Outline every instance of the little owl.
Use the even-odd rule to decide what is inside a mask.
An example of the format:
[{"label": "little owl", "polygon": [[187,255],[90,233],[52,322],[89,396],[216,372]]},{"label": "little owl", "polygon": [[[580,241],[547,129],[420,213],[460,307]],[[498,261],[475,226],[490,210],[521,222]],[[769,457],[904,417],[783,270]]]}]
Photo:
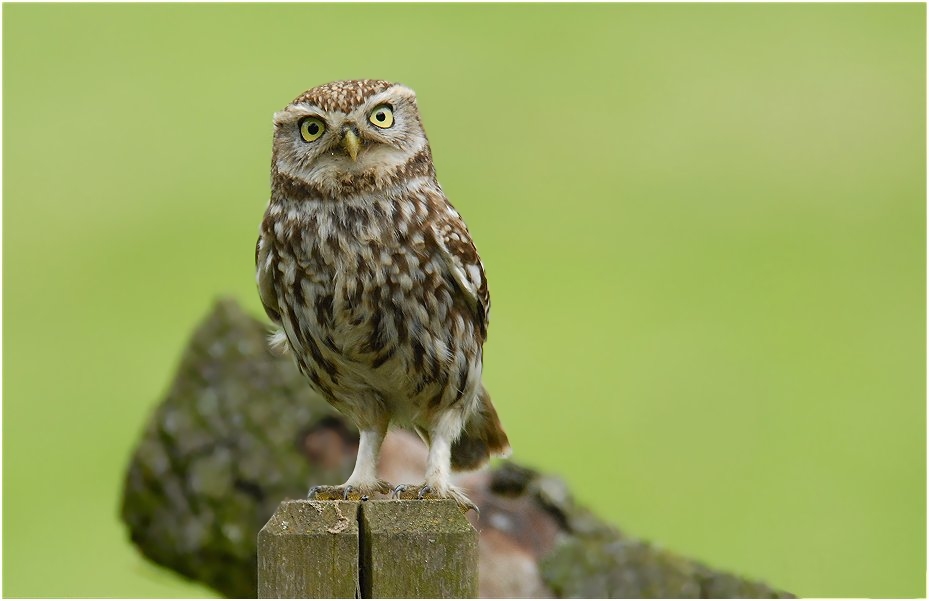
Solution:
[{"label": "little owl", "polygon": [[[261,225],[256,254],[258,290],[267,314],[280,328],[275,340],[289,349],[313,388],[356,424],[361,434],[355,468],[343,486],[314,486],[311,497],[336,498],[391,492],[391,486],[376,476],[379,448],[391,423],[414,429],[429,446],[425,483],[415,488],[417,498],[452,498],[465,508],[474,506],[450,481],[450,469],[475,469],[491,456],[508,452],[509,444],[482,380],[482,347],[487,335],[490,300],[483,266],[464,221],[439,186],[413,90],[402,85],[374,79],[333,82],[307,91],[274,116],[270,201]],[[392,492],[396,495],[410,487],[400,485]]]}]

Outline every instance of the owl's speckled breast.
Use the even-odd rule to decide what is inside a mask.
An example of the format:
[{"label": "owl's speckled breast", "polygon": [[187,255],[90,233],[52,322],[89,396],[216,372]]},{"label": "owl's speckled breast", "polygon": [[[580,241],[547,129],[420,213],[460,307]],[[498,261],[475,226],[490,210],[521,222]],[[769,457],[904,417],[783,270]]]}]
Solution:
[{"label": "owl's speckled breast", "polygon": [[466,304],[454,294],[454,283],[444,272],[442,259],[427,231],[409,228],[410,223],[430,223],[428,195],[406,195],[406,202],[400,203],[387,196],[350,203],[316,202],[288,203],[269,207],[269,215],[275,216],[272,230],[278,256],[276,294],[291,311],[281,316],[285,332],[298,357],[309,356],[313,361],[301,362],[301,368],[322,393],[347,403],[371,393],[398,409],[407,404],[412,420],[420,412],[455,402],[465,396],[471,397],[479,384],[481,347]]}]

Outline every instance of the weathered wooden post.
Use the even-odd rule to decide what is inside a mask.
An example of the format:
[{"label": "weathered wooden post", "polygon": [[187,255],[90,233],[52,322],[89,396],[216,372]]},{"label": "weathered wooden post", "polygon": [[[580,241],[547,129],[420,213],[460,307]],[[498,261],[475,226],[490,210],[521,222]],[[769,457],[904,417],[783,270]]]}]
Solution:
[{"label": "weathered wooden post", "polygon": [[258,535],[258,597],[263,598],[459,598],[478,597],[478,535],[453,500],[392,500],[357,502],[300,500],[284,502]]},{"label": "weathered wooden post", "polygon": [[358,519],[358,502],[291,500],[283,502],[258,535],[258,598],[355,598],[359,592],[358,579],[359,571],[358,556],[359,542]]},{"label": "weathered wooden post", "polygon": [[361,511],[361,589],[363,598],[476,598],[478,593],[478,534],[465,517],[456,503],[450,500],[415,500],[411,501],[373,501],[364,504]]}]

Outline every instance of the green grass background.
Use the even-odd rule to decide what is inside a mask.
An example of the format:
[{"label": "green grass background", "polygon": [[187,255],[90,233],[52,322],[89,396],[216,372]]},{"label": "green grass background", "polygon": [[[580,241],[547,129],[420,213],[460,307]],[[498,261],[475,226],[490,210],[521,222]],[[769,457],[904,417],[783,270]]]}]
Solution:
[{"label": "green grass background", "polygon": [[564,475],[581,500],[629,532],[708,562],[807,596],[924,596],[926,559],[925,258],[925,5],[16,5],[3,6],[3,590],[5,596],[204,596],[212,594],[140,559],[117,518],[122,473],[141,428],[169,381],[188,334],[219,294],[230,294],[261,315],[253,277],[254,240],[267,198],[272,113],[308,87],[335,79],[371,77],[402,81],[416,88],[443,188],[468,221],[487,267],[494,303],[485,375],[520,461]]}]

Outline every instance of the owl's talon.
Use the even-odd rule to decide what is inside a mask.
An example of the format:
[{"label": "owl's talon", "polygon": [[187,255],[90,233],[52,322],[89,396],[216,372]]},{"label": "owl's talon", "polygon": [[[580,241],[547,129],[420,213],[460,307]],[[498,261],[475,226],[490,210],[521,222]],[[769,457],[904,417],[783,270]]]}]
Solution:
[{"label": "owl's talon", "polygon": [[436,492],[436,488],[428,484],[409,485],[405,484],[395,486],[389,498],[396,500],[412,500],[416,501],[446,499],[453,499],[465,513],[472,510],[480,517],[480,512],[477,506],[459,489],[455,487],[448,488],[444,494]]},{"label": "owl's talon", "polygon": [[337,486],[317,485],[310,488],[307,495],[307,499],[323,501],[342,500],[348,498],[344,496],[343,487]]},{"label": "owl's talon", "polygon": [[479,507],[468,499],[465,504],[458,503],[465,515],[469,511],[474,511],[478,519],[480,519],[480,511]]},{"label": "owl's talon", "polygon": [[307,496],[310,500],[327,501],[359,501],[363,497],[379,491],[378,487],[372,490],[364,486],[343,485],[339,486],[329,486],[321,485],[312,487]]}]

